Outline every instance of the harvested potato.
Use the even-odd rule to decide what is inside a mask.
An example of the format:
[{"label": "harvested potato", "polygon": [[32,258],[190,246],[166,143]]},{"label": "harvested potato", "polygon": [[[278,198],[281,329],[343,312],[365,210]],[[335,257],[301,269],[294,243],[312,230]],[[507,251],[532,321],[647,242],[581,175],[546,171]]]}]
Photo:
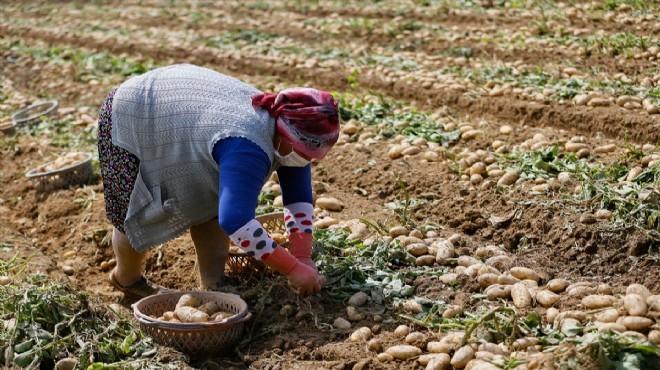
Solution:
[{"label": "harvested potato", "polygon": [[209,315],[193,307],[187,306],[182,306],[177,308],[174,312],[177,318],[182,322],[186,323],[197,322],[205,322],[209,321]]},{"label": "harvested potato", "polygon": [[395,359],[406,360],[418,356],[422,354],[422,350],[420,348],[410,345],[396,345],[389,348],[385,351]]},{"label": "harvested potato", "polygon": [[624,297],[624,306],[629,315],[634,316],[645,316],[648,309],[647,304],[645,300],[641,295],[637,294],[629,294]]},{"label": "harvested potato", "polygon": [[210,315],[209,320],[210,321],[221,321],[234,315],[234,313],[232,312],[222,311],[218,311]]},{"label": "harvested potato", "polygon": [[450,364],[455,368],[463,368],[467,366],[468,362],[474,359],[475,351],[469,344],[458,349],[454,354],[451,359]]},{"label": "harvested potato", "polygon": [[163,316],[164,320],[169,321],[176,317],[175,313],[172,311],[167,311],[163,313]]},{"label": "harvested potato", "polygon": [[179,300],[176,305],[176,309],[178,309],[181,307],[198,307],[199,303],[197,299],[191,295],[189,294],[183,294],[179,299]]},{"label": "harvested potato", "polygon": [[365,341],[371,338],[372,334],[372,332],[370,328],[366,327],[361,327],[351,334],[349,338],[351,342],[360,342]]},{"label": "harvested potato", "polygon": [[41,165],[37,167],[37,172],[42,173],[55,171],[66,168],[79,163],[86,159],[87,155],[84,153],[76,152],[68,153],[63,156],[58,157],[55,161],[45,164]]},{"label": "harvested potato", "polygon": [[219,311],[219,307],[215,301],[209,301],[197,307],[197,309],[209,315],[209,316]]},{"label": "harvested potato", "polygon": [[590,295],[583,298],[581,302],[584,307],[588,309],[596,309],[610,307],[614,305],[617,300],[614,296],[608,295]]}]

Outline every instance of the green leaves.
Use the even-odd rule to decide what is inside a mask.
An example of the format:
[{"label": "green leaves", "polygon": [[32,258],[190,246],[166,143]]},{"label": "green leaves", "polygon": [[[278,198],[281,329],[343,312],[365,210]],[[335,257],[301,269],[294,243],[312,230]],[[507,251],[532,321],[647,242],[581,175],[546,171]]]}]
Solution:
[{"label": "green leaves", "polygon": [[316,261],[320,270],[328,279],[326,286],[330,287],[330,293],[346,298],[356,291],[372,292],[372,298],[379,303],[394,297],[404,297],[411,296],[414,292],[414,288],[407,283],[409,277],[415,274],[409,270],[414,267],[414,258],[396,243],[389,243],[378,240],[367,246],[360,241],[347,241],[348,232],[344,230],[338,230],[316,229],[315,234],[315,244],[314,249],[319,251]]},{"label": "green leaves", "polygon": [[[143,369],[176,368],[185,364],[175,360],[162,364],[156,356],[156,345],[133,324],[128,317],[118,318],[109,313],[107,309],[72,287],[51,282],[47,275],[39,274],[29,275],[19,282],[18,275],[14,273],[13,280],[18,282],[0,287],[0,348],[12,347],[14,354],[13,363],[20,367],[32,367],[47,366],[64,357],[72,357],[78,359],[78,368],[104,369],[109,368],[130,368]],[[22,264],[13,259],[9,261],[0,261],[0,272],[20,272]]]}]

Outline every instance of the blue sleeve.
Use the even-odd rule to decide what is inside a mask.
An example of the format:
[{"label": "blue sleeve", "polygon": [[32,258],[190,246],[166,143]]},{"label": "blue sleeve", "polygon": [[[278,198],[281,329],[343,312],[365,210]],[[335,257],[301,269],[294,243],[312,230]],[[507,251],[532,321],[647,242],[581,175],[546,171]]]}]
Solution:
[{"label": "blue sleeve", "polygon": [[213,157],[219,166],[219,189],[218,222],[225,232],[230,235],[256,217],[255,210],[257,206],[259,194],[269,172],[271,164],[267,155],[258,145],[244,138],[226,138],[216,143],[213,149]]},{"label": "blue sleeve", "polygon": [[313,204],[311,174],[311,163],[304,167],[280,167],[277,171],[283,199],[283,203],[285,206],[293,203],[304,202]]}]

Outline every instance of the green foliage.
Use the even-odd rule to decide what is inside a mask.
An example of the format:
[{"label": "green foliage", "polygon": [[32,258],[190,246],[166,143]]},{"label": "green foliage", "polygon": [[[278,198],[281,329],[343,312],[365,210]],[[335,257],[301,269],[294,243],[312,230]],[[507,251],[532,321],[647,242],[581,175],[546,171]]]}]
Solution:
[{"label": "green foliage", "polygon": [[532,179],[537,177],[546,178],[554,177],[560,172],[569,172],[581,185],[581,192],[577,197],[588,201],[596,208],[608,209],[614,212],[618,223],[628,226],[637,227],[647,231],[650,238],[660,242],[660,204],[657,191],[652,187],[660,181],[660,164],[647,168],[630,183],[623,182],[629,171],[628,167],[616,161],[606,165],[590,163],[585,159],[578,159],[573,153],[560,153],[558,146],[553,146],[535,151],[500,155],[508,167],[518,172],[522,178]]},{"label": "green foliage", "polygon": [[316,229],[315,234],[315,244],[314,249],[318,253],[316,261],[321,273],[326,276],[328,280],[326,285],[329,289],[331,294],[346,298],[356,291],[370,292],[372,301],[379,303],[398,297],[411,297],[414,293],[414,288],[410,283],[416,277],[421,275],[430,276],[443,274],[442,270],[415,266],[415,258],[408,253],[396,242],[390,243],[379,239],[368,245],[359,240],[347,240],[348,232],[343,230]]},{"label": "green foliage", "polygon": [[73,64],[73,73],[71,77],[77,81],[86,82],[92,79],[110,75],[131,76],[141,74],[167,62],[166,60],[158,63],[151,59],[140,60],[121,55],[115,55],[108,51],[95,53],[71,47],[58,45],[58,46],[43,47],[31,46],[19,40],[14,40],[9,43],[9,50],[15,54],[27,56],[36,60],[47,61],[53,64],[66,65]]},{"label": "green foliage", "polygon": [[111,367],[118,368],[153,369],[167,368],[174,369],[184,366],[185,362],[173,361],[162,362],[156,354],[157,348],[150,338],[136,328],[128,317],[120,317],[119,313],[113,313],[77,289],[50,281],[47,275],[40,274],[30,275],[19,281],[20,272],[28,262],[18,263],[15,258],[9,261],[0,261],[0,274],[13,273],[13,283],[0,287],[0,318],[3,324],[0,330],[0,347],[4,349],[5,357],[13,351],[13,363],[23,368],[52,368],[56,361],[65,357],[72,357],[78,360],[78,368],[98,369]]},{"label": "green foliage", "polygon": [[446,146],[458,140],[460,136],[460,131],[445,132],[443,124],[432,119],[430,115],[419,112],[415,109],[405,108],[403,104],[399,102],[387,100],[381,96],[375,99],[363,97],[351,97],[347,95],[339,95],[341,119],[345,122],[351,119],[357,120],[360,124],[370,126],[377,126],[381,129],[379,134],[386,138],[391,138],[398,134],[411,138],[422,138]]}]

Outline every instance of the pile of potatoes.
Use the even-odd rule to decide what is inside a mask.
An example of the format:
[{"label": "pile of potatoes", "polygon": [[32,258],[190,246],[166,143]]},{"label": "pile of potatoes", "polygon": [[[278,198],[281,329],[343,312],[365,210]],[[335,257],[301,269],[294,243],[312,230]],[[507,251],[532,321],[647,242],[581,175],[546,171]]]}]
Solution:
[{"label": "pile of potatoes", "polygon": [[159,317],[153,317],[159,320],[175,323],[193,323],[202,322],[221,321],[227,318],[235,315],[235,313],[221,310],[215,301],[210,301],[203,304],[199,304],[199,300],[190,294],[185,294],[180,297],[177,303],[174,311],[166,311]]},{"label": "pile of potatoes", "polygon": [[66,155],[58,157],[55,161],[45,164],[40,165],[36,168],[37,172],[42,173],[50,172],[59,170],[79,163],[83,161],[87,158],[87,154],[80,152],[73,152],[71,153],[67,153]]},{"label": "pile of potatoes", "polygon": [[[451,285],[467,277],[482,289],[476,294],[485,298],[492,305],[507,300],[521,312],[532,310],[544,314],[544,321],[568,335],[578,329],[585,333],[614,331],[660,345],[660,295],[654,294],[646,287],[640,284],[633,284],[627,287],[624,294],[615,294],[615,290],[607,283],[573,282],[560,278],[548,280],[547,274],[529,268],[515,265],[515,260],[502,248],[493,245],[478,247],[473,256],[457,255],[457,246],[461,244],[462,235],[456,234],[444,240],[431,230],[425,235],[418,230],[409,230],[401,225],[390,229],[388,240],[396,240],[414,256],[418,265],[454,265],[453,270],[438,278],[442,284]],[[450,366],[461,369],[499,369],[494,364],[505,363],[507,358],[526,360],[527,369],[545,369],[543,364],[552,363],[552,354],[543,353],[537,337],[520,337],[512,345],[491,343],[469,343],[462,346],[465,333],[461,331],[447,333],[412,332],[408,326],[402,325],[394,331],[394,335],[401,337],[405,344],[383,348],[383,340],[376,338],[369,327],[360,327],[349,336],[351,342],[366,342],[369,349],[377,354],[376,358],[383,362],[398,360],[415,360],[429,369],[446,369]],[[346,330],[350,328],[350,322],[361,321],[350,316],[366,299],[365,293],[359,293],[350,299],[347,311],[349,320],[342,327],[335,321],[335,327]],[[464,307],[449,305],[441,315],[445,320],[463,316]],[[403,303],[403,308],[411,314],[422,313],[422,306],[413,299]],[[360,303],[351,302],[360,298]]]}]

